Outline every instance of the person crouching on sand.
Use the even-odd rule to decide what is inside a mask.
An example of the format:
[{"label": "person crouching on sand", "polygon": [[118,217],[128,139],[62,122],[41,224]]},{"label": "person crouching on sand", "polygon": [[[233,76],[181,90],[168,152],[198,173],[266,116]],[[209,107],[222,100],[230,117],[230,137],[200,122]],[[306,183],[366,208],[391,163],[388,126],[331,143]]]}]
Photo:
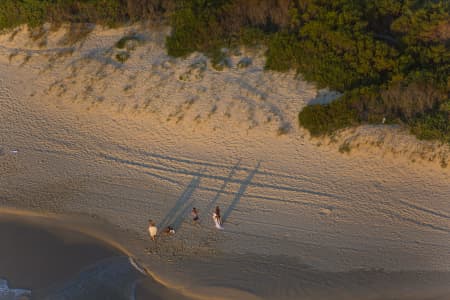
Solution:
[{"label": "person crouching on sand", "polygon": [[156,239],[156,237],[158,229],[154,221],[150,220],[149,221],[149,225],[148,230],[151,238],[154,242]]},{"label": "person crouching on sand", "polygon": [[194,207],[191,212],[191,213],[194,223],[198,223],[199,217],[197,209]]}]

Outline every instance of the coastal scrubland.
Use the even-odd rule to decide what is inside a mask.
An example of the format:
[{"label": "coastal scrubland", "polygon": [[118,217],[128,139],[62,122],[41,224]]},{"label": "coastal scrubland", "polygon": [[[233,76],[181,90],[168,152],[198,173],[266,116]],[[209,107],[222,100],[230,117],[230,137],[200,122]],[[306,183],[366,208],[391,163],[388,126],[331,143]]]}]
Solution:
[{"label": "coastal scrubland", "polygon": [[[227,299],[431,299],[450,299],[450,228],[449,143],[419,141],[407,131],[408,122],[380,114],[379,119],[359,120],[358,110],[347,107],[347,96],[357,106],[359,90],[367,89],[366,97],[390,97],[392,105],[402,96],[405,115],[414,119],[429,117],[431,123],[440,110],[416,105],[420,95],[442,97],[446,90],[433,82],[399,80],[397,88],[389,76],[369,85],[363,81],[341,88],[310,79],[299,62],[298,47],[314,39],[298,36],[307,23],[285,23],[312,8],[303,1],[297,10],[295,2],[259,1],[231,2],[131,1],[0,1],[0,6],[9,3],[8,19],[30,24],[27,14],[33,15],[40,10],[23,10],[32,3],[46,7],[33,26],[7,24],[0,35],[0,215],[11,214],[10,218],[29,217],[38,225],[60,226],[96,237],[130,255],[165,287],[188,296]],[[324,121],[323,137],[310,139],[306,129],[298,126],[299,111],[311,109],[312,125]],[[148,218],[156,221],[160,227],[173,226],[177,233],[152,243],[147,235]],[[211,215],[216,205],[223,211],[224,230],[217,231]],[[93,12],[117,3],[121,17]],[[190,212],[194,206],[198,209],[201,224],[193,224]],[[320,62],[319,51],[307,55],[302,61]],[[185,28],[187,12],[198,25]],[[350,126],[366,122],[371,124],[340,130],[343,123]],[[373,106],[366,106],[364,113],[376,113]],[[390,94],[380,89],[392,83]],[[185,40],[176,40],[185,29]],[[10,280],[12,287],[25,287]]]},{"label": "coastal scrubland", "polygon": [[318,87],[326,87],[341,92],[342,96],[336,101],[326,104],[306,106],[298,115],[299,124],[309,130],[312,136],[330,134],[342,128],[361,124],[394,123],[409,127],[411,132],[421,139],[435,139],[450,143],[450,49],[450,3],[446,1],[427,1],[411,0],[405,1],[383,0],[368,1],[278,0],[266,1],[244,0],[89,0],[5,0],[0,3],[0,29],[12,28],[25,23],[37,28],[45,23],[57,24],[68,23],[94,23],[110,26],[114,26],[137,21],[159,21],[171,23],[172,32],[166,41],[168,53],[176,57],[182,57],[198,50],[209,56],[214,66],[219,70],[224,65],[230,52],[242,46],[251,47],[266,47],[266,69],[284,72],[295,68],[299,77],[316,83]]}]

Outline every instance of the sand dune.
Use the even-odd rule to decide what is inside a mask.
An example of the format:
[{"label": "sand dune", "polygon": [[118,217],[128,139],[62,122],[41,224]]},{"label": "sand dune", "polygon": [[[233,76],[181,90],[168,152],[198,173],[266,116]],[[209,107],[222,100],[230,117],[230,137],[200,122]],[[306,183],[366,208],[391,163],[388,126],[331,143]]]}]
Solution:
[{"label": "sand dune", "polygon": [[[320,100],[327,91],[317,91],[314,86],[294,78],[293,74],[263,72],[262,50],[244,50],[231,54],[230,66],[221,71],[215,70],[202,54],[195,54],[182,60],[167,57],[163,45],[168,28],[155,28],[144,33],[137,27],[110,30],[96,29],[81,43],[64,45],[64,30],[49,32],[36,41],[31,41],[26,29],[0,36],[0,203],[2,207],[58,216],[59,222],[70,221],[81,229],[94,232],[120,244],[165,283],[192,295],[221,298],[312,299],[376,299],[445,299],[450,297],[450,170],[444,166],[448,160],[448,147],[436,144],[419,142],[397,129],[366,127],[344,132],[333,140],[311,140],[296,124],[296,114],[307,103]],[[162,225],[175,225],[176,236],[163,238],[156,246],[148,240],[145,226],[150,217]],[[214,229],[211,214],[216,205],[221,206],[225,230],[219,232]],[[139,36],[138,42],[127,50],[117,49],[115,43],[125,35]],[[193,205],[200,210],[201,226],[191,224],[189,212]],[[129,51],[130,57],[123,65],[115,57],[121,51]],[[339,153],[339,143],[349,143],[350,153]],[[90,225],[102,221],[109,230]]]}]

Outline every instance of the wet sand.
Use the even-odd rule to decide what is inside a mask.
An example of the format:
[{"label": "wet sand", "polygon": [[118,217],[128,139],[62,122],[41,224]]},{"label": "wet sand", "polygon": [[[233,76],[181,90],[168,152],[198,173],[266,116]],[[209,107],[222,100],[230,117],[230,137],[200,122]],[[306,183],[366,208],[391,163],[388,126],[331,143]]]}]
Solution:
[{"label": "wet sand", "polygon": [[24,223],[14,222],[10,220],[0,220],[0,235],[3,241],[0,250],[0,277],[8,280],[10,286],[34,290],[46,287],[59,281],[64,281],[77,274],[82,268],[94,263],[100,259],[120,255],[116,250],[89,237],[71,232],[53,228],[41,228]]},{"label": "wet sand", "polygon": [[[32,299],[43,297],[49,291],[57,289],[76,279],[82,271],[91,268],[101,261],[123,257],[122,253],[105,243],[83,234],[73,231],[45,225],[41,226],[8,217],[0,216],[0,234],[2,241],[0,249],[0,278],[8,281],[9,289],[26,289],[32,291]],[[136,287],[136,299],[180,299],[179,295],[149,279],[141,275]]]}]

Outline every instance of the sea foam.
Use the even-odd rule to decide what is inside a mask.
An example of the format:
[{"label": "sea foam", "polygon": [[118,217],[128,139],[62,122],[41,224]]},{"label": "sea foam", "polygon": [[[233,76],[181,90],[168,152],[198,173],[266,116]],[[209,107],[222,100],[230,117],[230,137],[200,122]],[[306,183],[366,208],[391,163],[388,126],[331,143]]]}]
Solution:
[{"label": "sea foam", "polygon": [[8,287],[8,284],[6,280],[2,279],[0,279],[0,300],[17,300],[30,299],[31,295],[31,291],[24,289],[12,289]]}]

